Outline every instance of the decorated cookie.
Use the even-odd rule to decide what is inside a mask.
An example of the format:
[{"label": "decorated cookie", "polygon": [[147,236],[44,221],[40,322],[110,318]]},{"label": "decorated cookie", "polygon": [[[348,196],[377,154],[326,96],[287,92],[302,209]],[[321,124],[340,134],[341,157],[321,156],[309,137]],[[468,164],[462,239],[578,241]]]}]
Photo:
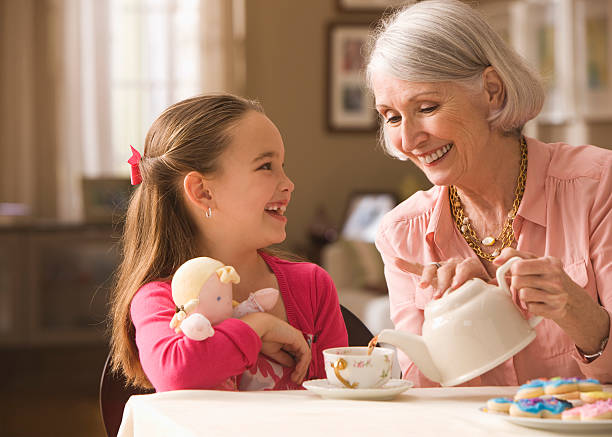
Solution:
[{"label": "decorated cookie", "polygon": [[607,420],[612,419],[612,399],[608,399],[606,400],[602,400],[571,409],[562,412],[562,420],[580,420],[584,421],[589,420]]},{"label": "decorated cookie", "polygon": [[573,407],[571,403],[560,399],[552,398],[548,399],[536,398],[530,398],[526,399],[519,399],[512,404],[509,410],[509,414],[513,416],[539,418],[560,418],[563,411],[570,409]]},{"label": "decorated cookie", "polygon": [[602,390],[602,386],[600,382],[596,379],[593,379],[590,378],[586,379],[582,379],[578,380],[578,387],[580,392],[593,392],[600,391]]},{"label": "decorated cookie", "polygon": [[588,392],[580,393],[580,399],[587,403],[591,403],[596,402],[602,400],[608,400],[612,399],[612,392],[596,391]]},{"label": "decorated cookie", "polygon": [[544,388],[547,381],[544,379],[537,379],[526,382],[527,383],[520,386],[514,398],[516,400],[522,399],[535,398],[541,396],[545,393]]},{"label": "decorated cookie", "polygon": [[564,393],[559,393],[552,395],[545,395],[542,397],[552,397],[569,401],[576,401],[580,402],[580,392],[578,391],[574,391],[570,392]]},{"label": "decorated cookie", "polygon": [[559,394],[569,393],[578,391],[578,378],[567,378],[555,377],[547,381],[544,388],[546,394],[549,394],[555,396]]},{"label": "decorated cookie", "polygon": [[581,420],[581,407],[576,407],[563,411],[562,414],[562,420],[571,421],[569,420],[577,421]]},{"label": "decorated cookie", "polygon": [[501,397],[496,398],[492,398],[487,401],[487,408],[489,411],[496,412],[508,413],[508,412],[513,401],[511,398]]}]

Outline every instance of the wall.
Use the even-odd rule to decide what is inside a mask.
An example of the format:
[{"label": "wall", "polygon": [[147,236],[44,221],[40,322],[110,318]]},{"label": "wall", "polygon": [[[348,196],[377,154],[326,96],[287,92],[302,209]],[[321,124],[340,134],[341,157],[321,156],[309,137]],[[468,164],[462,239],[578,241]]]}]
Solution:
[{"label": "wall", "polygon": [[[318,206],[323,205],[329,213],[332,221],[337,224],[341,222],[347,199],[351,192],[361,190],[379,190],[400,191],[400,187],[407,176],[417,179],[417,186],[427,186],[420,172],[410,163],[403,163],[385,156],[377,146],[375,133],[329,133],[325,126],[325,101],[327,49],[326,45],[327,25],[333,21],[365,20],[373,16],[338,11],[335,0],[290,1],[286,0],[247,0],[246,20],[247,24],[246,58],[247,62],[247,95],[259,99],[263,104],[269,117],[276,123],[283,135],[286,149],[286,171],[296,184],[296,189],[288,212],[288,249],[294,249],[305,244],[307,229]],[[589,123],[589,143],[612,148],[612,122]],[[567,137],[564,125],[540,125],[539,138],[545,141],[563,141]],[[500,0],[480,0],[480,5],[492,5]]]},{"label": "wall", "polygon": [[282,133],[286,150],[286,171],[297,186],[287,212],[288,224],[287,248],[294,250],[305,243],[307,228],[318,206],[323,205],[334,223],[339,224],[343,215],[347,199],[351,192],[359,190],[375,190],[398,191],[405,174],[419,173],[415,166],[388,158],[376,145],[376,133],[331,133],[326,130],[325,114],[326,96],[326,46],[327,24],[336,19],[350,19],[355,14],[339,13],[333,0],[288,1],[284,0],[247,0],[247,94],[263,103],[266,112]]}]

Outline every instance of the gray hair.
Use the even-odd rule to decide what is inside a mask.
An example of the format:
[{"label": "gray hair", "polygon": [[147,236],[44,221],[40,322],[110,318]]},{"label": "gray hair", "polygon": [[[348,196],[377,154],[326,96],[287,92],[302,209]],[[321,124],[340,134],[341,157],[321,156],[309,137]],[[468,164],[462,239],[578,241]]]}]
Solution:
[{"label": "gray hair", "polygon": [[491,126],[500,129],[505,135],[519,135],[525,123],[536,116],[541,109],[544,101],[544,90],[538,74],[492,29],[475,9],[457,0],[428,0],[404,8],[385,18],[370,39],[370,53],[366,72],[368,85],[372,89],[372,74],[378,72],[403,80],[415,82],[458,82],[471,88],[482,87],[481,74],[487,67],[492,66],[499,75],[504,85],[505,95],[502,107],[490,115],[488,120]]}]

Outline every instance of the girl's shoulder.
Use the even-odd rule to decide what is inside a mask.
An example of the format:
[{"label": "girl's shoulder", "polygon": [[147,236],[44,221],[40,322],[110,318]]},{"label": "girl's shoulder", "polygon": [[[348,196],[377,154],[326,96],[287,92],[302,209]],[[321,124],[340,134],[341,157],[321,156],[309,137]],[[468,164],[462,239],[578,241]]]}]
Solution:
[{"label": "girl's shoulder", "polygon": [[329,278],[329,274],[320,266],[311,262],[305,261],[288,260],[266,252],[260,252],[261,255],[272,270],[276,274],[277,278],[283,277],[290,282],[306,280],[326,280]]},{"label": "girl's shoulder", "polygon": [[[157,280],[146,283],[140,287],[132,298],[131,307],[132,314],[136,310],[140,309],[145,311],[149,311],[153,308],[158,308],[160,304],[164,307],[168,306],[168,302],[173,302],[172,297],[172,293],[170,281]],[[173,308],[172,304],[169,308]]]},{"label": "girl's shoulder", "polygon": [[158,293],[162,294],[171,293],[171,284],[170,280],[157,280],[146,283],[139,288],[135,295],[144,294],[149,295]]},{"label": "girl's shoulder", "polygon": [[270,253],[264,251],[260,251],[261,255],[269,266],[274,270],[274,267],[285,270],[302,271],[307,272],[311,272],[317,270],[323,270],[320,266],[306,260],[297,259],[286,259],[281,256]]}]

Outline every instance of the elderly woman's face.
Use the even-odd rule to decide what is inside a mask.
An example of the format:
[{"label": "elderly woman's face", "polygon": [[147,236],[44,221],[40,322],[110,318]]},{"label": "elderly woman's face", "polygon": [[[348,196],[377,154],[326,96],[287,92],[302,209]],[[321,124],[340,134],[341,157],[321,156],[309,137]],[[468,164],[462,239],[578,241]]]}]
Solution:
[{"label": "elderly woman's face", "polygon": [[422,83],[410,82],[375,73],[372,78],[372,83],[376,101],[376,107],[382,118],[384,131],[388,146],[400,152],[417,165],[434,185],[447,185],[456,184],[472,176],[474,170],[486,160],[491,152],[487,145],[492,133],[486,120],[489,112],[486,93],[472,91],[460,85],[447,82],[439,83]]}]

